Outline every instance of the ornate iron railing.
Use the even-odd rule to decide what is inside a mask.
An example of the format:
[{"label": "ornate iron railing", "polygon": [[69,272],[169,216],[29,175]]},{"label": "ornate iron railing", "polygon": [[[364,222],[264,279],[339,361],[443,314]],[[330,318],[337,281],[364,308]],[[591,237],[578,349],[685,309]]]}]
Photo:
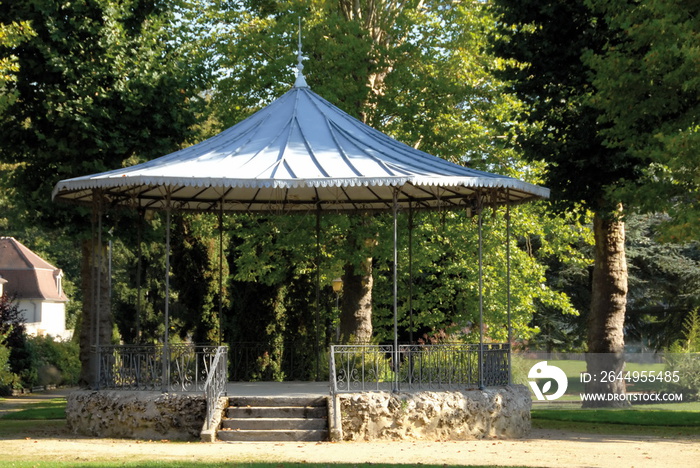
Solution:
[{"label": "ornate iron railing", "polygon": [[98,375],[98,389],[104,389],[159,391],[182,392],[204,392],[204,386],[219,348],[214,346],[180,345],[119,345],[117,346],[101,346],[95,349],[98,355],[99,370]]},{"label": "ornate iron railing", "polygon": [[391,391],[395,383],[395,376],[392,364],[393,345],[331,345],[330,368],[331,389],[332,393],[346,392]]},{"label": "ornate iron railing", "polygon": [[379,391],[453,390],[508,385],[510,379],[509,358],[510,348],[508,344],[459,344],[420,345],[399,345],[397,353],[392,345],[336,345],[331,347],[330,366],[331,389],[333,393]]},{"label": "ornate iron railing", "polygon": [[213,360],[211,370],[204,385],[204,391],[207,403],[207,411],[205,423],[206,429],[211,429],[217,407],[218,400],[225,392],[228,379],[228,347],[219,347],[216,352]]}]

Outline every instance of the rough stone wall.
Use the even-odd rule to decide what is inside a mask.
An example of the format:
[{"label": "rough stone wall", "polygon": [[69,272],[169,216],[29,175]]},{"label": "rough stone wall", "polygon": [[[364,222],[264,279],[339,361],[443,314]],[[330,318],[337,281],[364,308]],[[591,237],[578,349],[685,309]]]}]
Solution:
[{"label": "rough stone wall", "polygon": [[127,438],[153,440],[195,440],[199,438],[206,412],[206,401],[203,395],[175,394],[152,392],[101,391],[81,390],[72,393],[68,396],[66,412],[67,426],[73,433],[91,436],[102,437]]},{"label": "rough stone wall", "polygon": [[528,391],[522,384],[508,387],[456,392],[379,393],[348,394],[340,395],[335,400],[340,408],[341,431],[331,429],[331,437],[346,441],[365,440],[395,440],[412,439],[435,440],[464,440],[488,438],[519,438],[525,436],[531,428],[530,410],[532,402]]}]

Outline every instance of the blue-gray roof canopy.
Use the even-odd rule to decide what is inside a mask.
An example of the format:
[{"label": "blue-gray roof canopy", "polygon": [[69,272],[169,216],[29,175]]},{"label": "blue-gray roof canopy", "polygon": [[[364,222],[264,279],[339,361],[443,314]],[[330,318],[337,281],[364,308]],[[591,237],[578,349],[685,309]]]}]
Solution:
[{"label": "blue-gray roof canopy", "polygon": [[250,117],[215,136],[190,147],[135,166],[59,181],[53,192],[53,199],[86,204],[92,202],[93,190],[98,190],[113,204],[150,209],[164,209],[169,201],[174,209],[202,211],[212,210],[261,212],[266,211],[286,212],[315,210],[342,211],[366,211],[391,209],[395,192],[398,188],[397,200],[400,206],[412,205],[414,209],[450,209],[475,206],[477,201],[489,204],[518,203],[549,197],[549,190],[514,178],[471,169],[410,147],[368,126],[339,109],[297,81],[296,85],[284,95]]}]

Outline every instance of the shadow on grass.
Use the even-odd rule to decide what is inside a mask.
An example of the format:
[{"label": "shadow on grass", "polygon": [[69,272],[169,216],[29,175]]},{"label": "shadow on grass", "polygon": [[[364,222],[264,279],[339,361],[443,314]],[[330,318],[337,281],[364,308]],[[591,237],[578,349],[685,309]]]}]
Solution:
[{"label": "shadow on grass", "polygon": [[0,422],[0,440],[39,439],[53,439],[60,438],[65,439],[70,438],[72,439],[81,437],[70,433],[67,428],[65,419],[49,420],[10,420],[2,419]]}]

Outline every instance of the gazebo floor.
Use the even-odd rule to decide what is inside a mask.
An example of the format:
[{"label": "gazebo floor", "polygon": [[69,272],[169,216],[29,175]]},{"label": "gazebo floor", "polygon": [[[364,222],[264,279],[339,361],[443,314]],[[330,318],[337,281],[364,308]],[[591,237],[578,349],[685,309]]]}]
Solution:
[{"label": "gazebo floor", "polygon": [[270,397],[280,396],[309,397],[328,396],[330,393],[330,386],[328,382],[303,382],[295,381],[293,382],[228,382],[226,389],[228,397],[272,396]]}]

